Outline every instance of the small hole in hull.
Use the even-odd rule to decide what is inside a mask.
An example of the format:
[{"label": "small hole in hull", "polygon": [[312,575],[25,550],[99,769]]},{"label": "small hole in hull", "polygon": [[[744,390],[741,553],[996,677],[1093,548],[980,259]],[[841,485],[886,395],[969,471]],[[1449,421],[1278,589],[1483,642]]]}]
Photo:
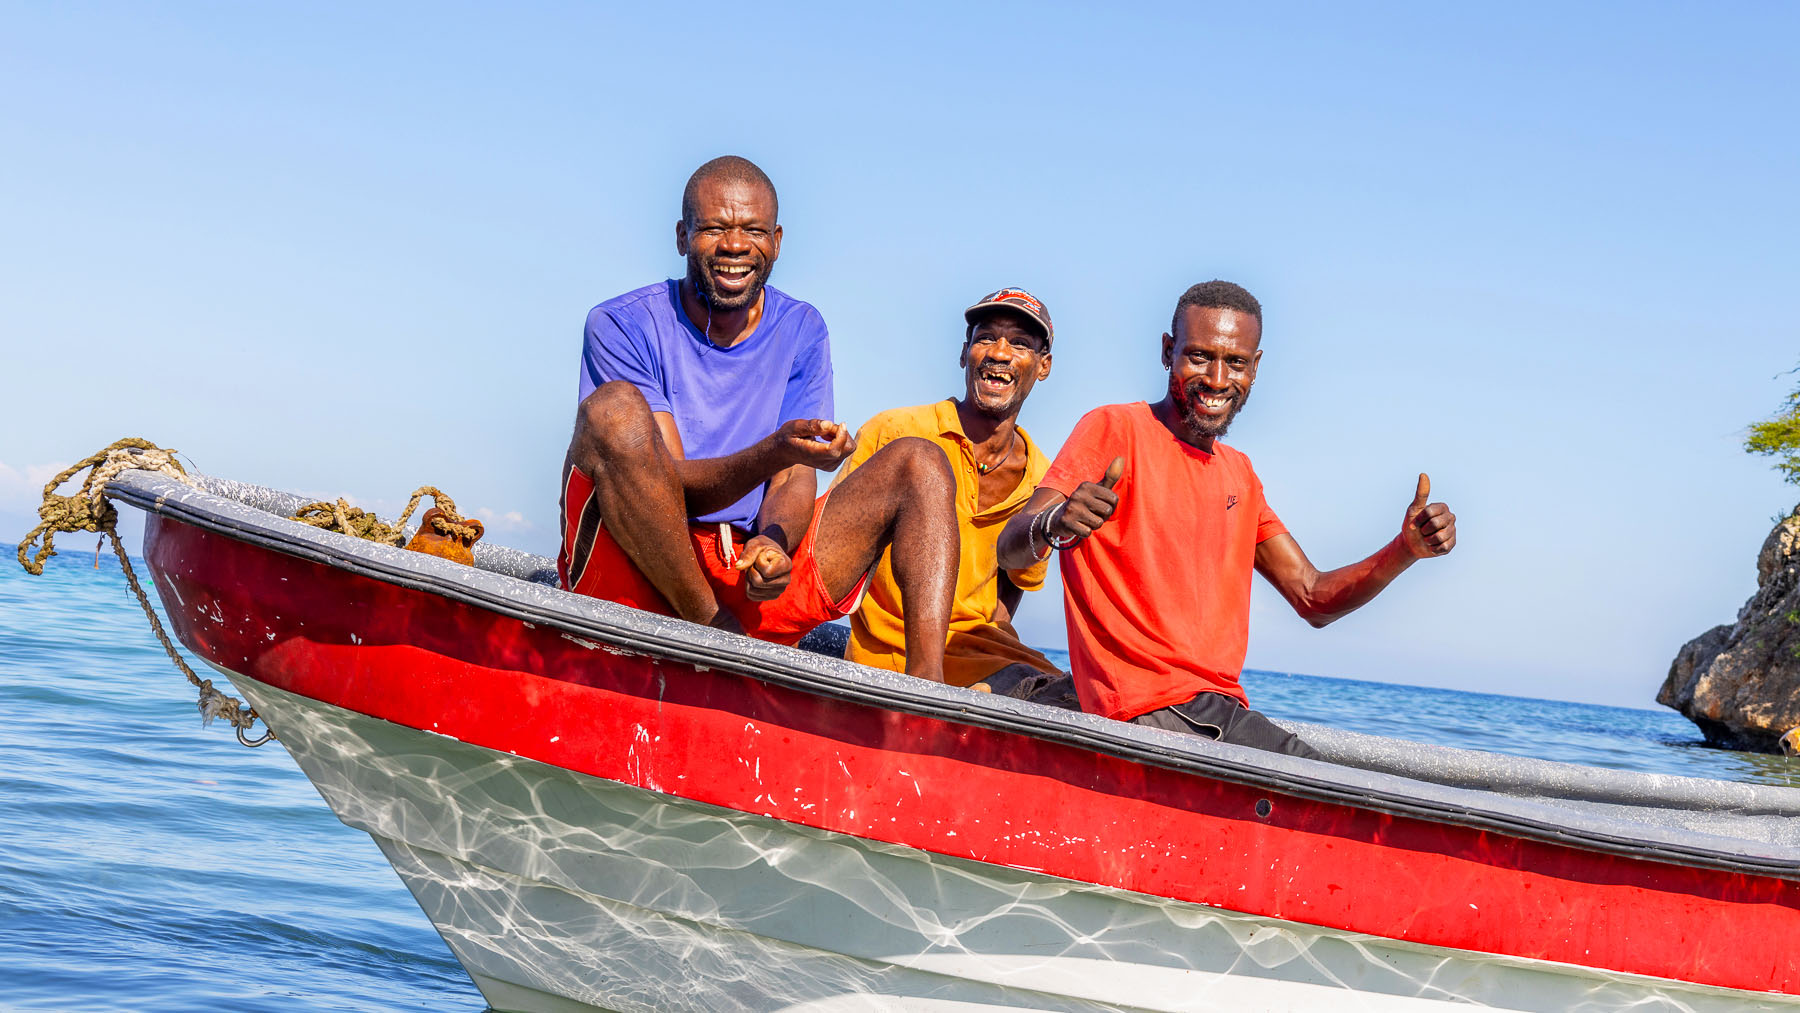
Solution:
[{"label": "small hole in hull", "polygon": [[1256,815],[1260,818],[1265,818],[1269,817],[1272,811],[1272,803],[1267,799],[1261,799],[1256,802],[1255,809]]}]

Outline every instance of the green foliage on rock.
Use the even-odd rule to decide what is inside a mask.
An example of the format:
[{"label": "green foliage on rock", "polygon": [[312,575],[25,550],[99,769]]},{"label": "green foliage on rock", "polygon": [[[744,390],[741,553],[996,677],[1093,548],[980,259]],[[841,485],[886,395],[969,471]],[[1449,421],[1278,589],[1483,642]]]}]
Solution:
[{"label": "green foliage on rock", "polygon": [[1745,450],[1750,453],[1776,457],[1774,465],[1788,482],[1800,485],[1800,387],[1788,395],[1786,408],[1770,419],[1752,425],[1745,441]]}]

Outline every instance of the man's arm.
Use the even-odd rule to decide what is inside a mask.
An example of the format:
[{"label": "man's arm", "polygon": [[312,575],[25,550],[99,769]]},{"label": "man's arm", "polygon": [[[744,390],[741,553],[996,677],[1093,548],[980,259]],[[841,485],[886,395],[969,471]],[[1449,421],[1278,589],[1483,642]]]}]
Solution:
[{"label": "man's arm", "polygon": [[810,526],[817,493],[817,472],[812,466],[796,465],[782,470],[772,479],[758,515],[758,535],[766,537],[790,557],[795,552]]},{"label": "man's arm", "polygon": [[1023,590],[1013,583],[1005,570],[1001,570],[997,575],[998,585],[998,603],[994,617],[996,621],[1012,622],[1022,602]]},{"label": "man's arm", "polygon": [[1067,500],[1063,494],[1053,489],[1041,486],[1034,491],[1021,511],[1008,521],[997,540],[996,546],[998,567],[1001,571],[1027,568],[1048,556],[1049,547],[1041,533],[1039,516]]},{"label": "man's arm", "polygon": [[791,580],[792,555],[804,537],[811,522],[817,484],[817,473],[813,467],[796,464],[777,474],[771,482],[758,515],[758,533],[746,541],[736,568],[745,574],[747,598],[757,601],[773,600],[786,589]]},{"label": "man's arm", "polygon": [[1048,555],[1051,537],[1065,545],[1081,540],[1103,525],[1117,507],[1118,495],[1113,489],[1123,472],[1124,460],[1116,457],[1097,481],[1083,481],[1068,498],[1057,490],[1041,485],[1034,492],[1023,509],[1006,523],[997,542],[998,565],[1001,570],[1024,570]]},{"label": "man's arm", "polygon": [[666,413],[655,413],[658,429],[674,460],[676,473],[682,482],[688,516],[699,516],[728,506],[765,481],[771,483],[758,514],[758,532],[747,540],[735,568],[745,572],[747,598],[758,601],[773,600],[787,588],[791,573],[791,557],[810,525],[817,486],[817,467],[832,471],[857,449],[847,427],[824,420],[790,420],[772,435],[744,450],[721,458],[686,460],[673,417]]},{"label": "man's arm", "polygon": [[1404,515],[1401,533],[1369,558],[1323,573],[1312,564],[1291,534],[1282,533],[1257,544],[1255,567],[1311,626],[1320,628],[1366,604],[1418,559],[1447,554],[1455,546],[1455,516],[1444,503],[1428,503],[1429,477],[1421,475],[1415,497]]},{"label": "man's arm", "polygon": [[[848,427],[819,418],[833,413],[832,374],[828,334],[818,313],[809,306],[802,327],[810,334],[811,346],[797,361],[798,373],[788,379],[781,406],[782,417],[789,420],[751,451],[751,464],[725,458],[710,470],[696,466],[693,485],[686,485],[690,509],[696,514],[724,508],[766,478],[770,483],[759,510],[756,533],[745,544],[735,568],[744,574],[746,595],[752,600],[765,601],[778,597],[789,586],[793,556],[812,522],[818,479],[815,468],[833,472],[858,452],[858,441]],[[762,473],[744,485],[744,477]],[[719,501],[713,507],[707,493]]]},{"label": "man's arm", "polygon": [[716,458],[687,460],[673,415],[658,411],[653,415],[682,485],[688,516],[699,516],[728,507],[761,484],[792,468],[833,470],[855,450],[855,441],[847,427],[826,420],[798,419],[784,423],[775,433],[736,453]]}]

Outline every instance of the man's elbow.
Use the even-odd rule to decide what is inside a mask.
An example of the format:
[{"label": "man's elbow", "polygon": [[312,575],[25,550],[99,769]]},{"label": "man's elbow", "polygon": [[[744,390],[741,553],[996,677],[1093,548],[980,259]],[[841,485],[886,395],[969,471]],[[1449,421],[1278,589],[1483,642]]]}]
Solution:
[{"label": "man's elbow", "polygon": [[1342,617],[1347,612],[1330,610],[1306,598],[1297,598],[1290,602],[1297,614],[1310,626],[1315,629],[1320,629]]}]

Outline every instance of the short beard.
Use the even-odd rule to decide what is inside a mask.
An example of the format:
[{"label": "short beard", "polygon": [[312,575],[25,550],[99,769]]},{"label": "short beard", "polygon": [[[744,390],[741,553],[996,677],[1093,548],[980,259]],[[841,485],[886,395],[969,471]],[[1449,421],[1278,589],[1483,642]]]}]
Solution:
[{"label": "short beard", "polygon": [[1196,439],[1216,439],[1224,436],[1232,423],[1247,402],[1250,389],[1246,389],[1233,400],[1232,406],[1225,416],[1216,418],[1203,415],[1195,410],[1194,405],[1199,399],[1197,394],[1191,394],[1172,373],[1169,380],[1169,396],[1183,424]]},{"label": "short beard", "polygon": [[740,310],[753,305],[761,295],[769,273],[766,266],[752,271],[749,285],[742,294],[731,296],[722,295],[714,286],[711,272],[706,270],[699,257],[689,256],[688,261],[687,277],[691,286],[712,311],[717,312]]},{"label": "short beard", "polygon": [[983,403],[980,399],[971,398],[969,403],[981,414],[998,422],[1017,415],[1018,404],[1016,399],[1010,399],[998,406],[991,406]]}]

